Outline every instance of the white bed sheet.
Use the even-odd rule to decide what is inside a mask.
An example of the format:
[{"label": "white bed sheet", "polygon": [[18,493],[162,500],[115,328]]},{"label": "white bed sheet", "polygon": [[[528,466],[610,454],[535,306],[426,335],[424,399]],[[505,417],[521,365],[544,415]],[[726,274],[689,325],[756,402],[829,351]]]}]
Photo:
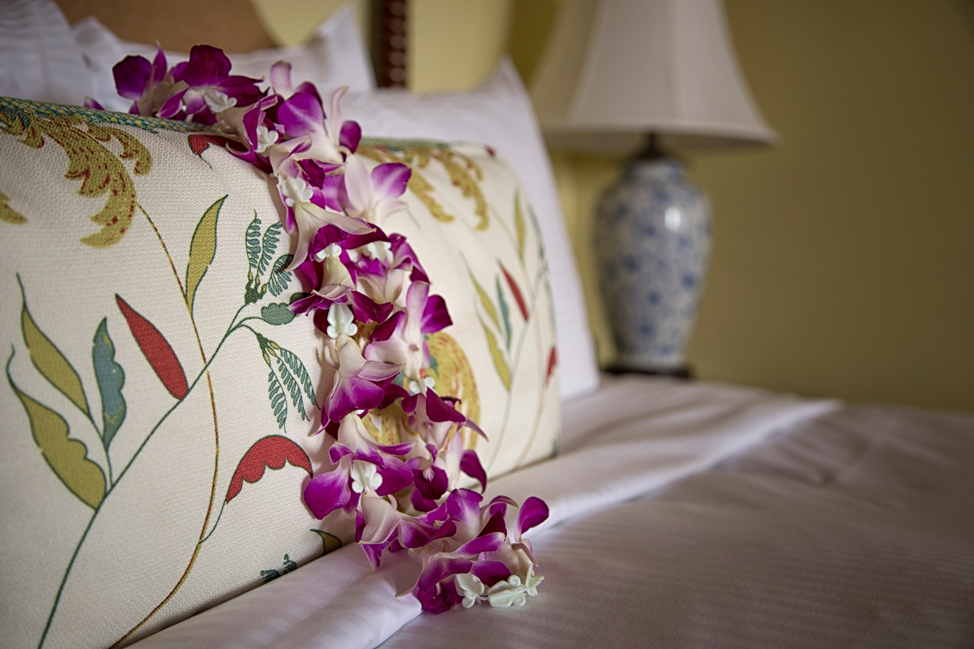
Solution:
[{"label": "white bed sheet", "polygon": [[974,647],[974,417],[888,408],[843,408],[797,426],[792,431],[641,499],[567,521],[536,536],[533,541],[546,578],[537,596],[521,610],[477,609],[416,618],[381,646],[385,648],[526,647],[877,647]]},{"label": "white bed sheet", "polygon": [[[757,390],[698,383],[684,383],[655,380],[606,378],[600,391],[565,405],[565,434],[560,456],[498,479],[491,484],[487,494],[504,493],[520,501],[533,494],[546,498],[552,511],[549,521],[534,531],[537,539],[547,538],[544,530],[549,527],[556,539],[562,522],[588,519],[584,515],[655,491],[678,479],[711,466],[778,433],[838,407],[835,402],[806,400]],[[292,573],[141,641],[137,647],[373,647],[419,615],[419,605],[412,596],[394,598],[416,578],[415,566],[396,557],[385,560],[383,570],[372,574],[359,548],[347,546]],[[542,587],[543,594],[522,611],[495,611],[501,618],[482,617],[487,611],[467,612],[470,617],[420,616],[420,626],[481,621],[486,624],[518,614],[525,618],[559,588],[560,576]],[[541,546],[538,555],[544,575],[552,559]],[[416,639],[408,625],[409,636],[398,636],[396,641]],[[463,642],[474,640],[463,633]]]},{"label": "white bed sheet", "polygon": [[726,386],[615,378],[593,396],[566,405],[566,433],[561,456],[494,481],[489,491],[521,499],[533,493],[548,498],[553,517],[532,537],[547,581],[525,609],[454,611],[438,616],[422,616],[413,597],[394,597],[416,574],[410,563],[392,559],[380,573],[371,573],[358,548],[345,548],[284,577],[143,641],[139,646],[370,647],[383,641],[388,647],[752,646],[972,646],[974,637],[974,417],[889,408],[841,408],[833,402],[811,401]]}]

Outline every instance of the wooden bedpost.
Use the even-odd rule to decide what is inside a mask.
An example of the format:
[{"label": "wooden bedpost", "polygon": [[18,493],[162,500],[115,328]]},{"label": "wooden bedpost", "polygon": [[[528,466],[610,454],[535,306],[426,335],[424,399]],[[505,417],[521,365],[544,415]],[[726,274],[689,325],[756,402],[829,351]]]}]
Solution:
[{"label": "wooden bedpost", "polygon": [[381,87],[406,87],[406,49],[407,43],[406,20],[406,0],[373,0],[371,13],[372,31],[371,50],[377,85]]}]

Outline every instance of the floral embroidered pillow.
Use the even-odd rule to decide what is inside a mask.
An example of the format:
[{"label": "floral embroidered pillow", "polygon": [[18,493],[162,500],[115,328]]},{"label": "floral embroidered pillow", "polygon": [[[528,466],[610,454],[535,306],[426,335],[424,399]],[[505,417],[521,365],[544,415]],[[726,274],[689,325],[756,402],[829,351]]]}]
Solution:
[{"label": "floral embroidered pillow", "polygon": [[[352,528],[336,514],[317,521],[301,502],[302,487],[327,460],[320,428],[320,333],[311,320],[288,309],[307,289],[288,268],[293,247],[265,175],[224,151],[225,140],[201,126],[0,98],[0,331],[6,375],[0,385],[5,451],[0,458],[0,566],[6,587],[0,598],[0,625],[10,646],[89,647],[125,644],[280,575],[351,540]],[[475,446],[490,476],[551,455],[559,427],[555,338],[547,269],[536,225],[510,168],[483,146],[401,141],[365,141],[358,152],[374,162],[404,162],[413,169],[405,199],[410,209],[390,219],[386,229],[408,236],[437,293],[447,299],[454,325],[429,336],[430,368],[425,380],[441,394],[458,397],[461,413],[478,422],[490,441],[465,434],[464,444]],[[368,431],[382,443],[396,443],[401,412],[392,407],[365,418]]]}]

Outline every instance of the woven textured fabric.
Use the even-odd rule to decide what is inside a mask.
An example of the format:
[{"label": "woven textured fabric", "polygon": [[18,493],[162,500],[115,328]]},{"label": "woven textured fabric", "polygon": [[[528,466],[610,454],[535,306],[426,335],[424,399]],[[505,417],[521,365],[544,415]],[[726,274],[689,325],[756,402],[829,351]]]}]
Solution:
[{"label": "woven textured fabric", "polygon": [[[302,487],[325,459],[326,435],[310,435],[319,428],[320,333],[307,316],[292,317],[286,306],[294,294],[308,289],[285,269],[290,248],[271,179],[226,152],[218,135],[159,120],[0,99],[0,342],[5,353],[0,399],[5,450],[0,459],[0,566],[6,587],[0,598],[0,620],[6,646],[94,647],[127,643],[292,570],[350,540],[352,527],[340,512],[316,521],[301,502]],[[552,299],[540,234],[513,172],[485,146],[369,140],[358,152],[374,162],[401,160],[415,169],[405,199],[410,209],[384,223],[384,230],[406,235],[431,278],[433,292],[445,297],[455,325],[429,337],[431,372],[438,393],[461,398],[460,410],[480,423],[491,441],[469,438],[491,476],[551,455],[560,425]],[[389,409],[365,422],[375,437],[394,442],[398,413]]]}]

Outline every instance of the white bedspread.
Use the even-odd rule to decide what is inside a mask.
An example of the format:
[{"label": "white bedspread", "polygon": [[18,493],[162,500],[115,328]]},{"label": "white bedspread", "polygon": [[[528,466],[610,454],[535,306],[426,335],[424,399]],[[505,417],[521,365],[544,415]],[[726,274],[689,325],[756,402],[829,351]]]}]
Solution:
[{"label": "white bedspread", "polygon": [[848,409],[833,402],[805,400],[748,389],[629,378],[609,380],[597,394],[565,405],[565,436],[559,457],[493,481],[488,491],[522,499],[533,494],[547,499],[553,515],[532,537],[546,582],[523,610],[478,609],[417,617],[420,608],[411,595],[398,600],[393,595],[416,574],[409,563],[385,560],[383,571],[372,574],[357,547],[343,548],[288,575],[149,638],[137,646],[372,647],[385,640],[389,647],[689,646],[968,645],[974,636],[974,451],[974,418],[888,409]]}]

